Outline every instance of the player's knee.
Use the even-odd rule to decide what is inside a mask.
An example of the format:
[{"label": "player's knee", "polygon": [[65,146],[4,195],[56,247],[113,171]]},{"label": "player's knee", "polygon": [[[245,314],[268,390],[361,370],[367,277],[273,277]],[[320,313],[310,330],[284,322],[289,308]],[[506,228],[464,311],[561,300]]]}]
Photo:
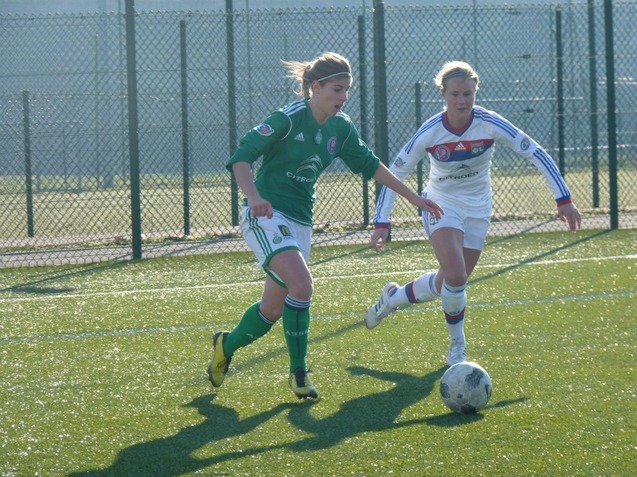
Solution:
[{"label": "player's knee", "polygon": [[296,280],[292,283],[286,284],[287,286],[289,295],[293,296],[299,300],[309,301],[312,297],[314,288],[313,285],[313,281],[311,275],[302,279]]},{"label": "player's knee", "polygon": [[459,272],[445,275],[444,279],[444,283],[452,287],[458,287],[465,286],[467,282],[468,278],[466,272]]},{"label": "player's knee", "polygon": [[267,305],[262,303],[260,306],[260,311],[263,316],[269,321],[274,322],[281,318],[283,310],[283,301],[279,304],[271,304]]}]

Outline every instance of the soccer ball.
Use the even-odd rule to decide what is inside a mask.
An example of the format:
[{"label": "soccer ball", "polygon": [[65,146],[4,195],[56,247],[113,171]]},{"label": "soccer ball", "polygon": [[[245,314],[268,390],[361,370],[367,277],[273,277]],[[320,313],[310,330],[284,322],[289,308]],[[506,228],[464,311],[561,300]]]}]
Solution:
[{"label": "soccer ball", "polygon": [[492,382],[490,377],[486,371],[481,366],[474,362],[464,361],[453,365],[446,370],[441,379],[440,386],[440,393],[444,404],[454,412],[462,414],[476,413],[485,407],[491,395],[492,389]]}]

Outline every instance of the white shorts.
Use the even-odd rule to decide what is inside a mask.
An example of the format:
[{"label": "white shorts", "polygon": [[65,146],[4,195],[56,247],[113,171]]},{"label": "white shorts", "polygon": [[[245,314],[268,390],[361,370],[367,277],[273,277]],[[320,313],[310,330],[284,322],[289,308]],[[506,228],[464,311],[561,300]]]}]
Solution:
[{"label": "white shorts", "polygon": [[437,230],[441,228],[452,228],[460,230],[464,233],[464,248],[482,250],[489,230],[491,211],[489,207],[479,211],[468,210],[453,203],[447,202],[434,197],[425,195],[425,196],[438,203],[443,209],[444,215],[439,218],[433,216],[424,210],[422,216],[423,223],[428,239]]},{"label": "white shorts", "polygon": [[272,218],[262,217],[253,217],[249,207],[243,205],[242,210],[240,227],[245,241],[254,253],[261,268],[280,284],[284,284],[276,274],[269,269],[268,264],[276,254],[289,249],[299,250],[307,263],[309,259],[312,235],[312,227],[300,224],[289,219],[275,209]]}]

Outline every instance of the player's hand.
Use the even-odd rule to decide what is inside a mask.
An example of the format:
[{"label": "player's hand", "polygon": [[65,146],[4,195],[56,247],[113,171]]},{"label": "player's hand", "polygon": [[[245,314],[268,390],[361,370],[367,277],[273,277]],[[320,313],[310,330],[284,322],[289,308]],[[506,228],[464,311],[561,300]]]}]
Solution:
[{"label": "player's hand", "polygon": [[431,200],[421,196],[417,196],[417,199],[409,202],[418,207],[422,210],[424,210],[428,212],[435,217],[440,218],[444,213],[443,209],[435,202]]},{"label": "player's hand", "polygon": [[558,215],[560,219],[564,222],[568,224],[569,230],[574,231],[580,228],[581,224],[581,216],[579,211],[572,202],[558,207]]},{"label": "player's hand", "polygon": [[371,246],[375,251],[379,251],[387,244],[387,240],[389,236],[390,228],[375,228],[372,233],[371,240]]},{"label": "player's hand", "polygon": [[257,195],[258,196],[248,197],[248,205],[250,209],[252,216],[257,217],[263,217],[272,218],[273,214],[273,210],[272,206],[270,202]]}]

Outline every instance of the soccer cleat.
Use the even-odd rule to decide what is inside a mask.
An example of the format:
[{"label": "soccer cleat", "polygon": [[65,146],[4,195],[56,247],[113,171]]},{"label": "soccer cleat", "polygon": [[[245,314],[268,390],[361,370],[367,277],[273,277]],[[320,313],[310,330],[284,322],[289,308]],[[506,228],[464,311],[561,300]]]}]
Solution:
[{"label": "soccer cleat", "polygon": [[391,292],[398,287],[398,283],[390,282],[385,285],[382,291],[381,296],[375,305],[371,306],[368,310],[365,320],[366,327],[369,329],[376,327],[384,318],[396,310],[398,308],[391,308],[388,301]]},{"label": "soccer cleat", "polygon": [[453,365],[467,360],[466,342],[460,341],[452,340],[448,353],[446,363],[448,367]]},{"label": "soccer cleat", "polygon": [[208,367],[207,372],[213,387],[220,387],[224,380],[231,361],[231,357],[226,357],[223,348],[223,344],[225,337],[228,333],[226,330],[221,332],[218,332],[213,335],[213,357]]},{"label": "soccer cleat", "polygon": [[299,399],[306,399],[310,398],[314,399],[318,398],[318,393],[311,380],[308,374],[310,372],[298,367],[289,377],[289,384],[292,390]]}]

